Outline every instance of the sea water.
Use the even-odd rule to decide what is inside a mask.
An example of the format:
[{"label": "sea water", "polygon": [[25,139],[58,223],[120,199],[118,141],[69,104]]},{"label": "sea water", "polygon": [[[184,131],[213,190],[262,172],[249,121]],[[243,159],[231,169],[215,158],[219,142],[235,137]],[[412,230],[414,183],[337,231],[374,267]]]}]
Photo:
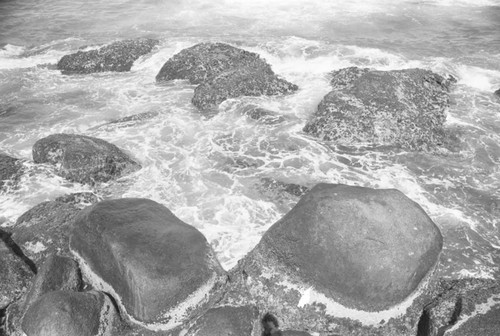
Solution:
[{"label": "sea water", "polygon": [[[500,0],[385,0],[379,1],[261,0],[245,1],[171,0],[49,0],[1,0],[0,5],[0,152],[25,160],[26,171],[17,187],[0,194],[0,226],[12,226],[20,215],[38,203],[72,192],[93,191],[103,198],[140,197],[152,199],[168,207],[181,219],[199,229],[209,240],[225,269],[229,269],[257,244],[264,232],[296,204],[297,196],[265,188],[262,182],[270,179],[312,187],[319,182],[340,183],[377,188],[396,188],[421,205],[444,233],[444,245],[441,274],[450,277],[478,276],[491,278],[500,276],[500,99],[492,93],[500,87]],[[445,126],[461,140],[459,151],[436,154],[407,152],[389,148],[343,147],[320,141],[302,132],[303,127],[325,94],[329,92],[329,72],[349,66],[368,67],[381,70],[401,69],[419,67],[456,78]],[[157,85],[154,78],[166,60],[183,49],[207,40],[224,42],[259,54],[271,64],[275,72],[301,88],[297,93],[283,97],[246,97],[229,100],[221,104],[219,114],[210,119],[204,118],[191,103],[194,87],[183,80]],[[101,138],[119,146],[141,163],[143,168],[134,174],[94,187],[69,182],[55,175],[53,167],[32,164],[31,148],[36,141],[53,133],[75,133]],[[161,42],[152,52],[136,61],[130,72],[64,76],[53,66],[64,55],[119,40],[140,37],[158,38]],[[250,119],[242,113],[242,106],[249,103],[275,111],[285,118],[282,123],[268,124]],[[152,111],[152,118],[126,124],[106,124],[115,119]]]}]

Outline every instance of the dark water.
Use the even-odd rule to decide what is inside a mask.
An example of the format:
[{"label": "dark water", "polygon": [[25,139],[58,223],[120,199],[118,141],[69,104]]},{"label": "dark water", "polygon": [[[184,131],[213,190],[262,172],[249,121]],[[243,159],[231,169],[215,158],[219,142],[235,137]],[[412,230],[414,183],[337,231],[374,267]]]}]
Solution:
[{"label": "dark water", "polygon": [[[167,206],[182,219],[200,229],[213,245],[225,267],[229,268],[258,242],[263,232],[293,206],[297,200],[296,196],[264,190],[266,178],[312,186],[319,182],[342,183],[383,188],[397,188],[423,206],[444,233],[443,273],[455,277],[473,274],[485,277],[498,277],[500,256],[500,145],[500,100],[491,93],[500,87],[500,1],[356,1],[334,4],[323,1],[162,1],[156,0],[122,1],[3,0],[0,4],[0,151],[30,160],[32,143],[45,136],[59,132],[80,133],[105,139],[127,150],[143,164],[142,170],[115,183],[99,186],[95,191],[105,197],[143,197],[153,199]],[[458,152],[431,154],[334,147],[307,136],[300,131],[323,96],[329,91],[328,72],[348,66],[365,66],[383,70],[420,67],[457,77],[447,120],[447,127],[461,139]],[[194,87],[181,82],[159,87],[153,80],[164,62],[179,50],[202,41],[223,41],[258,53],[272,64],[274,71],[302,88],[296,95],[279,98],[245,98],[223,102],[219,116],[205,121],[190,103]],[[84,76],[63,76],[50,66],[64,55],[80,48],[134,37],[155,37],[162,42],[151,54],[138,60],[130,73],[108,73]],[[53,174],[52,168],[36,166],[27,161],[29,174],[23,177],[20,188],[0,195],[0,222],[3,227],[13,224],[18,216],[34,205],[66,193],[92,189],[87,186],[67,182]],[[285,122],[273,125],[259,123],[242,115],[239,108],[242,102],[250,102],[277,111],[286,118]],[[112,120],[149,111],[153,117],[125,127],[120,124],[101,125]]]}]

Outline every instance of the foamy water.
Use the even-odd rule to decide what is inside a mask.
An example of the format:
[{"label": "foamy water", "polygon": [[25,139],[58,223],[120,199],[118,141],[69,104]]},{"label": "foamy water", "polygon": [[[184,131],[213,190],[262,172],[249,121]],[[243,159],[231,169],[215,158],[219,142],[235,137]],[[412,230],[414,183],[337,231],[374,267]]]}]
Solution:
[{"label": "foamy water", "polygon": [[[70,192],[93,191],[106,198],[133,197],[150,198],[167,206],[181,219],[199,229],[211,243],[224,267],[228,270],[255,245],[267,228],[284,215],[299,200],[294,195],[264,189],[263,178],[310,186],[320,182],[338,183],[381,188],[397,188],[421,205],[441,229],[445,237],[442,273],[451,276],[477,275],[484,277],[498,276],[500,237],[499,227],[500,185],[500,101],[491,93],[500,87],[500,56],[499,52],[500,3],[493,1],[353,1],[345,3],[318,1],[146,1],[93,1],[88,2],[41,1],[29,7],[9,0],[0,4],[0,149],[7,154],[25,159],[28,173],[22,177],[18,189],[0,194],[0,225],[9,226],[25,211],[38,203]],[[304,134],[301,130],[329,88],[329,72],[349,66],[369,67],[386,70],[418,67],[457,77],[446,124],[464,141],[458,153],[437,155],[356,148],[343,148],[321,142]],[[271,64],[275,72],[301,87],[297,93],[286,97],[248,97],[229,100],[220,105],[220,114],[208,120],[199,115],[190,102],[194,87],[181,80],[160,86],[155,83],[155,76],[165,61],[180,50],[203,41],[221,41],[258,53]],[[143,169],[119,180],[93,188],[56,177],[52,167],[34,165],[31,161],[31,146],[40,138],[59,132],[86,134],[107,140],[126,150],[142,164]],[[158,38],[161,42],[152,52],[136,61],[130,73],[108,73],[80,76],[64,76],[52,66],[65,54],[120,39],[144,36]],[[285,118],[280,124],[266,124],[246,117],[241,110],[247,102],[275,111]],[[157,113],[150,118],[130,124],[105,124],[110,121],[144,112]]]}]

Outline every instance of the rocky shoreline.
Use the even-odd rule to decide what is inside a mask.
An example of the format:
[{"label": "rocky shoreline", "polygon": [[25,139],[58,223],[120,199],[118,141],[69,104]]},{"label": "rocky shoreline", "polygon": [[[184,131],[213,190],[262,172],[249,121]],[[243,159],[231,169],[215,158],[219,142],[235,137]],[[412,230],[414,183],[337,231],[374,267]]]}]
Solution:
[{"label": "rocky shoreline", "polygon": [[[268,229],[256,247],[231,270],[224,270],[203,234],[178,218],[166,207],[151,200],[138,198],[102,199],[92,193],[73,194],[39,204],[22,215],[13,226],[0,229],[0,334],[37,336],[48,335],[170,335],[175,336],[260,335],[259,317],[269,311],[279,316],[285,335],[463,336],[468,335],[497,335],[500,325],[500,285],[498,281],[482,279],[441,279],[437,277],[443,241],[441,232],[421,207],[397,190],[372,189],[338,184],[320,184],[311,188],[267,180],[269,185],[300,197],[298,204]],[[444,122],[454,79],[420,69],[385,71],[348,67],[331,73],[332,91],[326,95],[303,130],[321,141],[334,141],[340,144],[387,146],[414,151],[452,151],[458,140],[448,135]],[[223,43],[202,43],[181,51],[165,62],[155,81],[187,80],[196,86],[192,103],[204,116],[219,114],[219,105],[228,99],[244,96],[276,96],[292,94],[301,88],[275,74],[268,63],[258,55]],[[33,163],[53,166],[56,174],[68,180],[93,186],[132,174],[143,167],[132,156],[109,142],[84,135],[54,134],[36,142],[33,147]],[[96,50],[82,51],[63,57],[57,66],[64,75],[81,75],[105,71],[129,71],[134,61],[150,52],[159,42],[155,40],[141,39],[117,42]],[[23,161],[1,154],[0,159],[0,191],[9,193],[24,173]],[[280,115],[250,104],[246,109],[249,118],[267,123],[280,122]],[[156,115],[144,115],[115,122],[129,123]]]}]

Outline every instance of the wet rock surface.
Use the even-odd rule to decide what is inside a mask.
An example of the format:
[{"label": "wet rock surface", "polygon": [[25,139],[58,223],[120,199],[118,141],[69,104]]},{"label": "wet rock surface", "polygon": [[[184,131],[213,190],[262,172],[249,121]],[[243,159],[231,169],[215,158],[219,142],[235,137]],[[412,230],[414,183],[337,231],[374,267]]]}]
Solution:
[{"label": "wet rock surface", "polygon": [[442,145],[447,142],[446,135],[444,130],[445,112],[449,104],[449,91],[453,78],[446,79],[439,75],[427,70],[415,69],[380,71],[352,67],[333,72],[331,83],[333,90],[324,97],[312,117],[304,128],[305,132],[325,140],[337,142],[343,144],[365,144],[398,146],[408,149],[426,149]]},{"label": "wet rock surface", "polygon": [[255,335],[259,328],[258,310],[252,306],[243,306],[239,307],[226,306],[210,309],[193,323],[185,336],[228,336],[232,335],[245,336],[250,336]]},{"label": "wet rock surface", "polygon": [[263,71],[272,74],[271,68],[258,54],[254,53],[222,43],[201,43],[185,49],[175,55],[165,63],[156,77],[157,82],[179,79],[186,79],[192,84],[200,84],[224,72],[235,68],[244,67],[249,67]]},{"label": "wet rock surface", "polygon": [[115,42],[95,50],[85,51],[79,51],[76,53],[64,56],[57,64],[57,69],[61,70],[63,74],[86,74],[99,72],[112,71],[119,72],[130,71],[133,64],[139,57],[149,53],[160,41],[152,39],[138,39],[136,40],[127,40]]},{"label": "wet rock surface", "polygon": [[6,186],[14,184],[19,178],[23,171],[22,166],[22,161],[4,154],[0,154],[0,191],[6,187]]},{"label": "wet rock surface", "polygon": [[134,319],[148,324],[155,323],[170,326],[182,322],[199,307],[207,303],[211,292],[225,282],[226,276],[204,236],[195,228],[183,222],[165,207],[153,201],[144,199],[120,199],[101,202],[83,210],[76,219],[71,238],[71,249],[78,258],[82,270],[93,286],[111,293],[126,313]]},{"label": "wet rock surface", "polygon": [[191,102],[202,111],[208,111],[216,109],[220,103],[228,99],[243,96],[280,95],[292,93],[298,90],[297,86],[271,73],[250,67],[238,68],[226,71],[202,83],[196,88]]},{"label": "wet rock surface", "polygon": [[33,147],[33,159],[35,163],[47,163],[56,165],[58,174],[63,177],[71,181],[93,184],[99,182],[105,182],[133,172],[142,167],[116,146],[103,140],[96,138],[82,135],[66,134],[53,134],[36,142]]},{"label": "wet rock surface", "polygon": [[28,310],[22,321],[22,330],[29,336],[97,336],[112,335],[114,330],[119,327],[119,317],[111,301],[105,294],[95,291],[83,292],[61,291],[54,291],[41,296]]},{"label": "wet rock surface", "polygon": [[274,125],[286,121],[285,117],[273,111],[268,110],[255,105],[249,105],[243,106],[242,113],[247,116],[252,120],[256,120],[264,124]]}]

